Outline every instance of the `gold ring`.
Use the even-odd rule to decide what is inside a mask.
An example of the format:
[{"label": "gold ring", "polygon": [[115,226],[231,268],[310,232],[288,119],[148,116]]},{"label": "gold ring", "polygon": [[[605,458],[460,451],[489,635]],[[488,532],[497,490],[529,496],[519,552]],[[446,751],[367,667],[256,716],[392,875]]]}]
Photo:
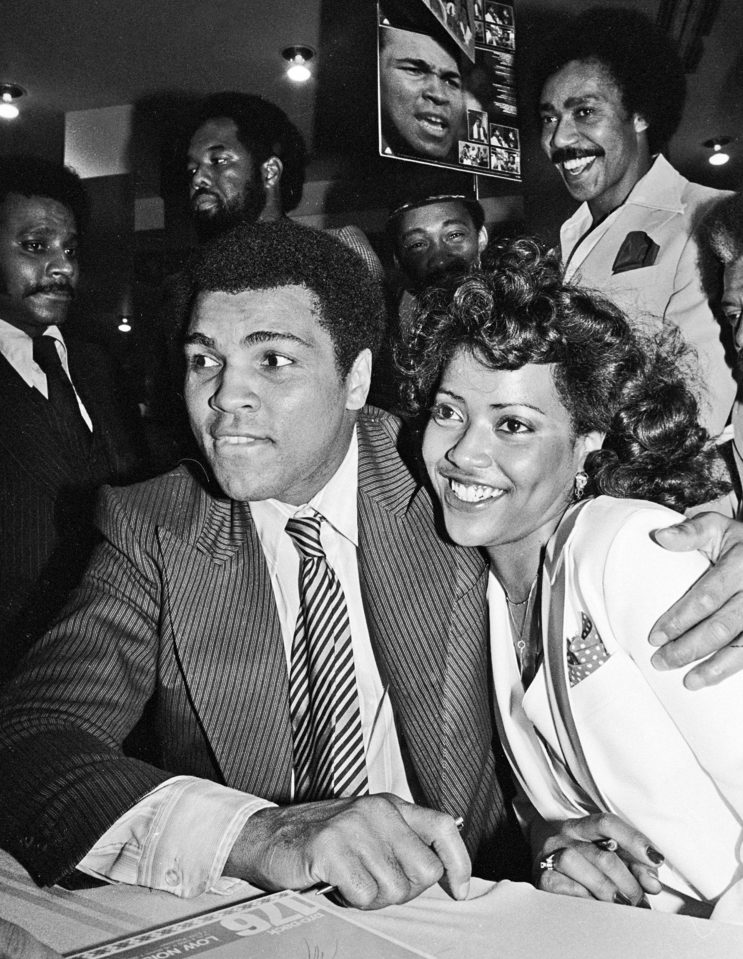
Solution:
[{"label": "gold ring", "polygon": [[554,853],[547,856],[544,860],[540,860],[539,867],[541,871],[551,871],[555,870],[555,854]]}]

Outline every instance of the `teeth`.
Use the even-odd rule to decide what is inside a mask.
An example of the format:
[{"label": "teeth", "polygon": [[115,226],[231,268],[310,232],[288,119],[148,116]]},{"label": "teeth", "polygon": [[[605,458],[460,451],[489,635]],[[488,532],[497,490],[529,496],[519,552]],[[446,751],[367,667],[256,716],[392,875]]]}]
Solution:
[{"label": "teeth", "polygon": [[466,484],[450,480],[450,487],[455,496],[465,502],[474,503],[496,498],[502,496],[504,491],[486,485]]},{"label": "teeth", "polygon": [[563,167],[568,173],[575,174],[583,172],[594,160],[594,155],[589,157],[586,157],[568,160],[564,161]]},{"label": "teeth", "polygon": [[253,438],[234,435],[232,436],[220,436],[217,442],[228,445],[247,445],[254,442]]}]

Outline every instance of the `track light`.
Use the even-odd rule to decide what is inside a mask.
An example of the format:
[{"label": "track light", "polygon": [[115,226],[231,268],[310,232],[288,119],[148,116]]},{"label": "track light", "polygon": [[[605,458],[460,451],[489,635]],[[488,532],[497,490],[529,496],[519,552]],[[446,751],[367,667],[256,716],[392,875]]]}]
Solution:
[{"label": "track light", "polygon": [[722,149],[731,142],[731,138],[726,136],[713,138],[703,142],[703,146],[713,151],[708,158],[708,162],[712,165],[719,166],[726,164],[730,158],[730,154]]},{"label": "track light", "polygon": [[19,109],[15,102],[17,100],[24,96],[26,92],[22,87],[14,83],[0,83],[0,118],[11,120],[16,118],[19,114]]},{"label": "track light", "polygon": [[307,63],[314,57],[314,50],[308,46],[300,45],[293,45],[282,50],[282,56],[289,64],[287,71],[287,75],[293,82],[302,83],[310,79],[312,75]]}]

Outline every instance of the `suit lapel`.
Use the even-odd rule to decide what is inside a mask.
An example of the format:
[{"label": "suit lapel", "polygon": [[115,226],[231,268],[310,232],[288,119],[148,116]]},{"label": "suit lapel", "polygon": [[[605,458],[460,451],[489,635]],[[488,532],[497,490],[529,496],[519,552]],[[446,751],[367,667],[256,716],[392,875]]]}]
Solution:
[{"label": "suit lapel", "polygon": [[291,730],[288,711],[288,680],[280,625],[266,563],[247,505],[223,499],[210,499],[206,520],[195,541],[187,541],[164,527],[158,533],[165,560],[168,594],[168,614],[171,621],[177,655],[193,706],[227,785],[286,802],[290,797],[291,765]]},{"label": "suit lapel", "polygon": [[30,481],[44,486],[51,495],[56,496],[61,486],[73,480],[79,482],[81,465],[60,442],[59,437],[50,427],[44,408],[45,398],[32,387],[28,386],[4,356],[0,355],[0,401],[3,413],[0,419],[0,444],[6,448],[6,455],[16,460],[28,474]]}]

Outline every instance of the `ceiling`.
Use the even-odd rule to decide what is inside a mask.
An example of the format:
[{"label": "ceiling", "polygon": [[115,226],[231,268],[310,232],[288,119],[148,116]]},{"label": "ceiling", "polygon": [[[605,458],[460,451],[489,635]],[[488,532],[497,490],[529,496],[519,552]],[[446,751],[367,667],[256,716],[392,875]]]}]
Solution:
[{"label": "ceiling", "polygon": [[[3,0],[3,27],[0,42],[0,80],[21,83],[28,91],[24,113],[13,132],[13,148],[35,129],[68,111],[139,102],[159,103],[181,96],[231,88],[260,93],[282,106],[302,130],[318,162],[333,155],[375,153],[376,106],[374,0],[263,0],[58,0]],[[672,144],[672,159],[688,176],[709,184],[734,187],[743,183],[743,140],[733,143],[733,159],[726,167],[714,169],[707,163],[702,141],[721,134],[736,138],[743,128],[743,4],[738,0],[719,0],[718,13],[697,71],[689,79],[689,95],[683,124]],[[545,18],[595,5],[598,0],[515,0],[519,45],[523,50],[539,32],[530,29]],[[315,78],[303,87],[285,80],[281,48],[301,42],[318,50]],[[558,191],[558,179],[551,180],[546,161],[525,162],[525,184],[544,173]],[[625,4],[655,15],[661,0],[627,0]],[[0,120],[0,138],[8,139],[8,126]]]}]

